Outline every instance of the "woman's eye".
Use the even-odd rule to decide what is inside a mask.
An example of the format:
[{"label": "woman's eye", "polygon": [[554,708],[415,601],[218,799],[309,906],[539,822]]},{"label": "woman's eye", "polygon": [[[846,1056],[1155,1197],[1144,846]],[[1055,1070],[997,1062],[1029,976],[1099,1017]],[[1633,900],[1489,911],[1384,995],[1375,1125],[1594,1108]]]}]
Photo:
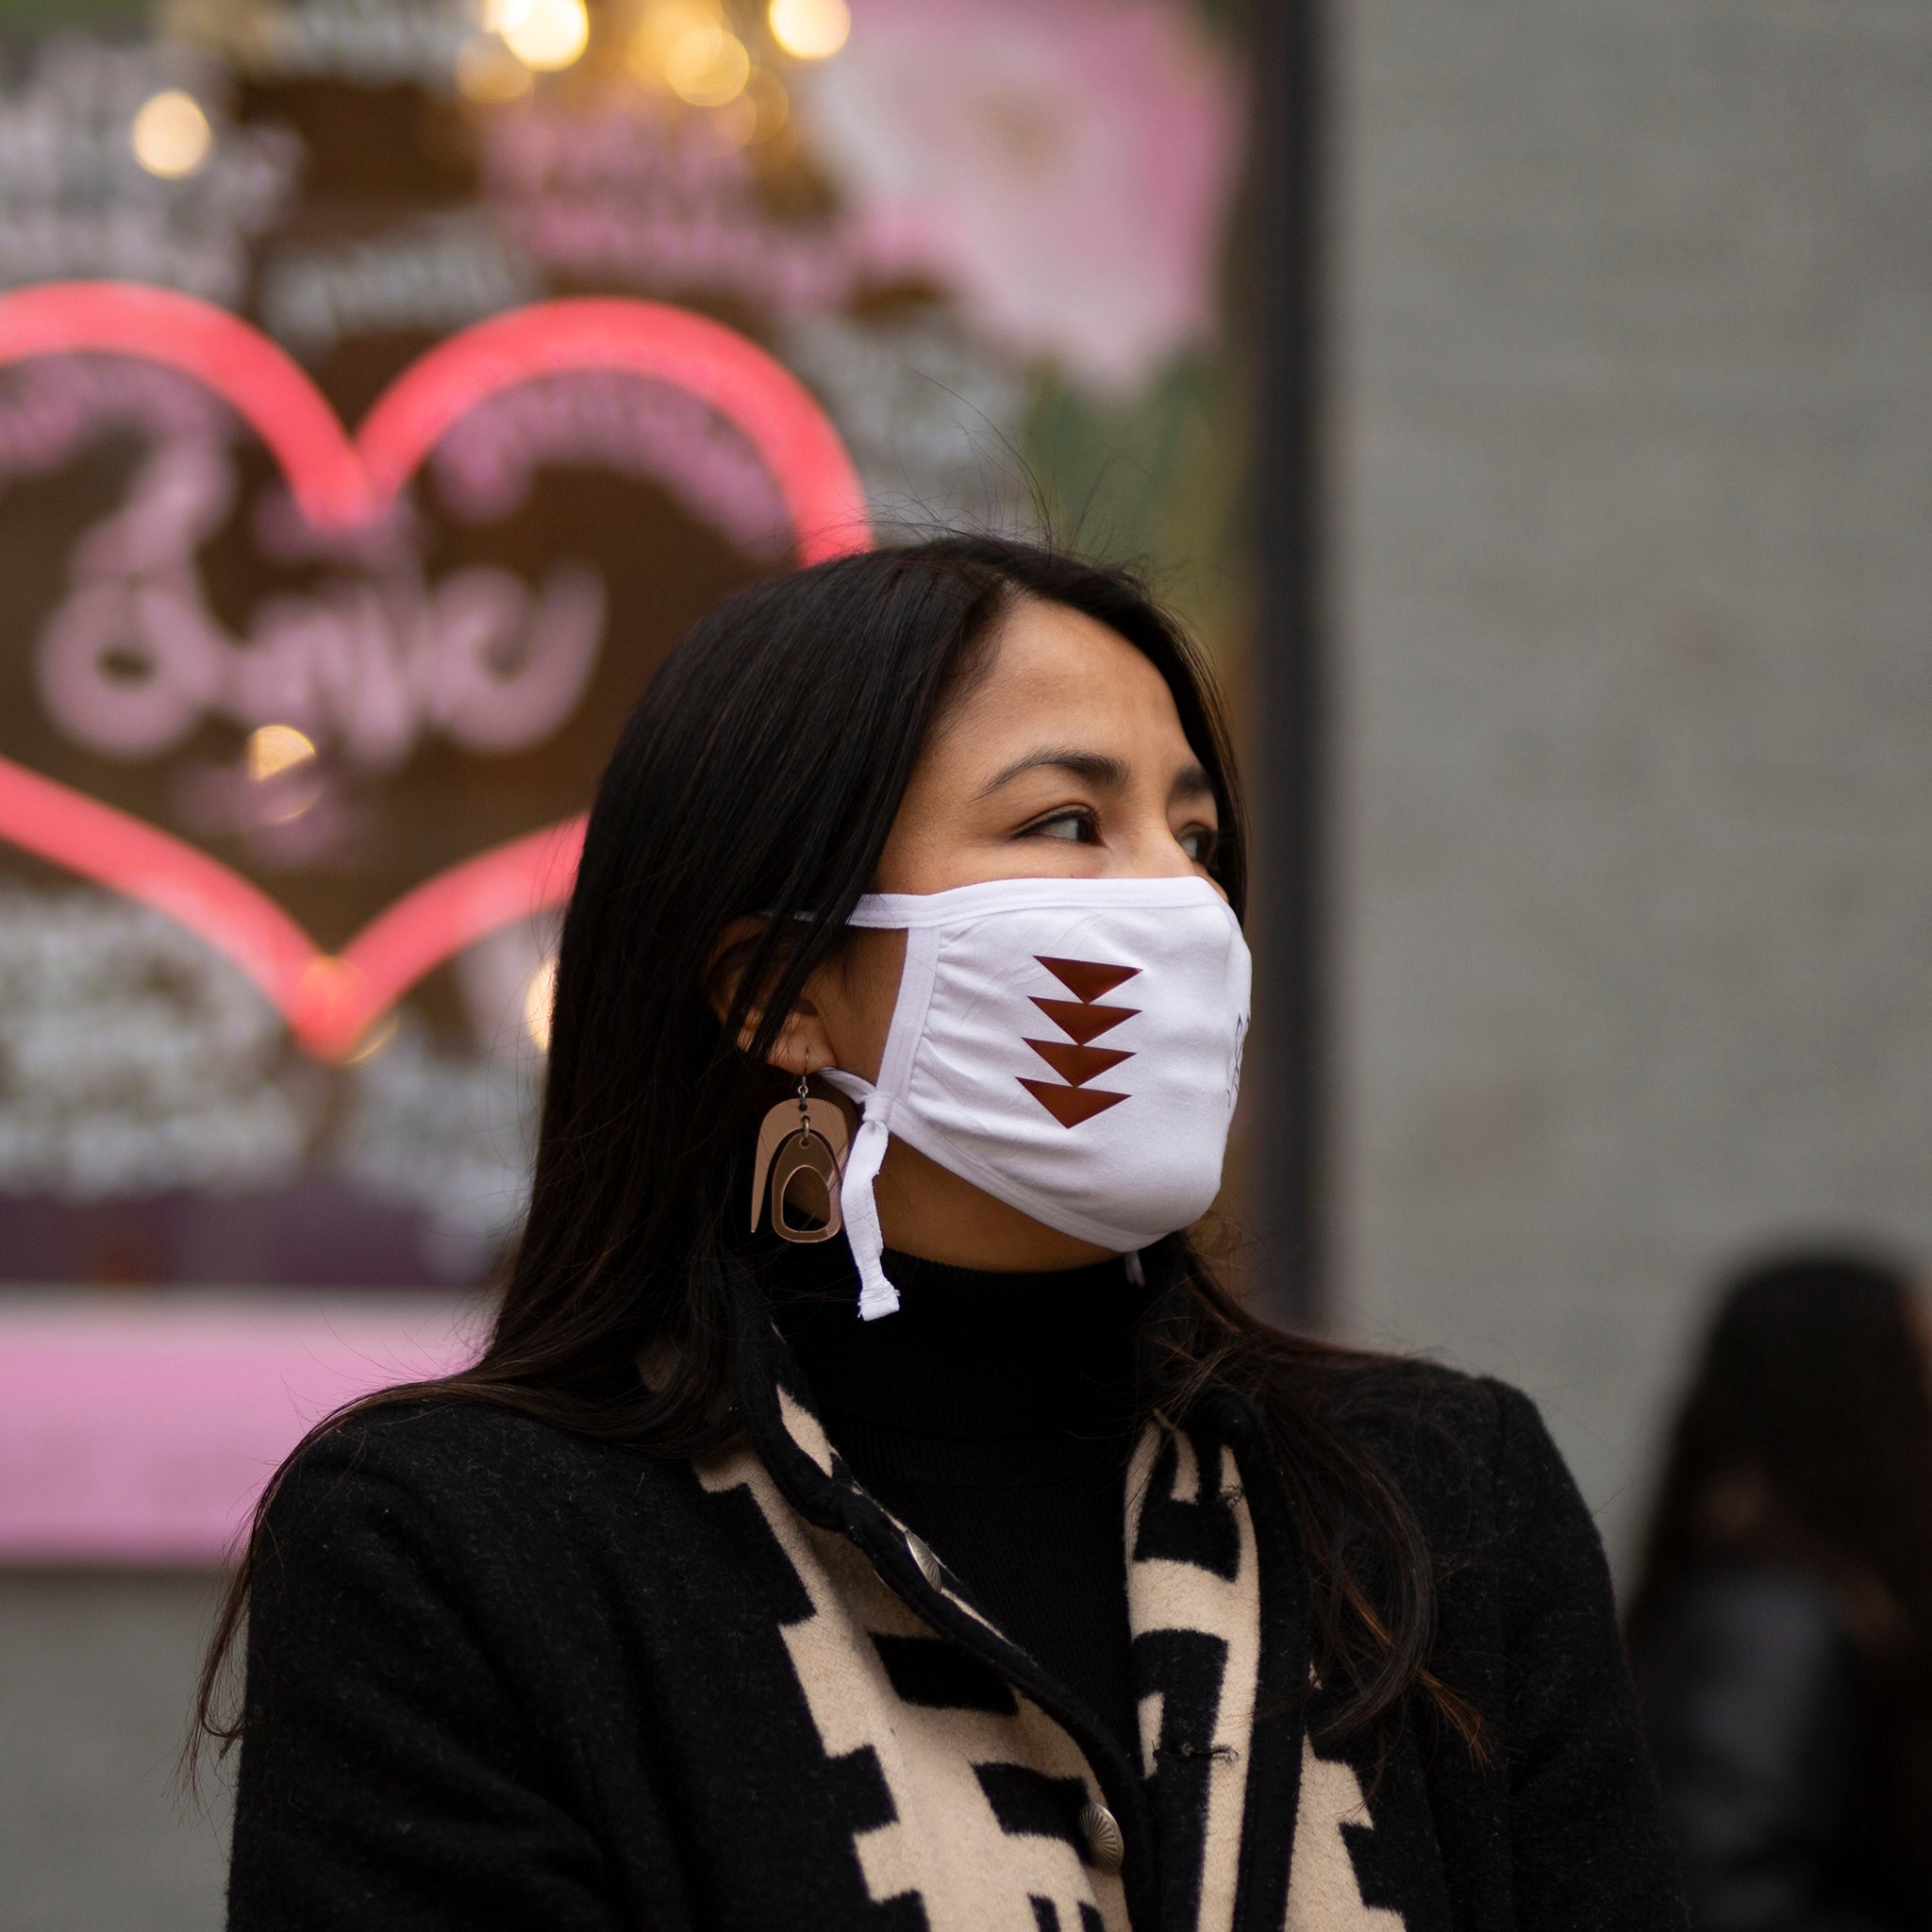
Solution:
[{"label": "woman's eye", "polygon": [[1026,836],[1040,836],[1075,842],[1091,841],[1093,830],[1091,815],[1082,811],[1069,810],[1036,822],[1026,829]]},{"label": "woman's eye", "polygon": [[1211,862],[1218,845],[1218,832],[1210,827],[1192,826],[1181,833],[1177,841],[1191,862],[1205,866]]}]

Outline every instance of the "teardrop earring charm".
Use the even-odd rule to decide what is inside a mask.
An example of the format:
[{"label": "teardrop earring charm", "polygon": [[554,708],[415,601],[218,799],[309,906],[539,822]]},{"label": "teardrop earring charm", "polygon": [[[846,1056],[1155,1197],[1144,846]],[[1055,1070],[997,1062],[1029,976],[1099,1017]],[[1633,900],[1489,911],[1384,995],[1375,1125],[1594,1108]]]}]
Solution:
[{"label": "teardrop earring charm", "polygon": [[[840,1186],[849,1137],[844,1114],[834,1103],[811,1092],[808,1074],[800,1074],[795,1100],[779,1103],[767,1112],[761,1124],[754,1165],[751,1228],[758,1231],[769,1194],[774,1232],[787,1241],[805,1243],[827,1241],[842,1231]],[[791,1221],[788,1191],[802,1174],[812,1176],[823,1190],[826,1208],[822,1224]]]}]

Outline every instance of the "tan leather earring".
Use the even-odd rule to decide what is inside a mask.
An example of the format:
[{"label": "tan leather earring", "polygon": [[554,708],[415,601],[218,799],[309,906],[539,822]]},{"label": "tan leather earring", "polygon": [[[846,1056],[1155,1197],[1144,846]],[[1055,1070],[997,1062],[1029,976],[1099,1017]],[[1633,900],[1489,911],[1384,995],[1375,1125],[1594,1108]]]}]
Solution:
[{"label": "tan leather earring", "polygon": [[[784,1241],[804,1243],[830,1240],[842,1229],[840,1185],[849,1138],[845,1116],[836,1105],[811,1092],[808,1074],[800,1074],[795,1101],[781,1102],[768,1111],[761,1124],[754,1166],[751,1228],[755,1233],[762,1222],[766,1198],[770,1198],[774,1231]],[[800,1174],[808,1174],[820,1180],[827,1202],[823,1224],[797,1224],[788,1217],[788,1190]]]}]

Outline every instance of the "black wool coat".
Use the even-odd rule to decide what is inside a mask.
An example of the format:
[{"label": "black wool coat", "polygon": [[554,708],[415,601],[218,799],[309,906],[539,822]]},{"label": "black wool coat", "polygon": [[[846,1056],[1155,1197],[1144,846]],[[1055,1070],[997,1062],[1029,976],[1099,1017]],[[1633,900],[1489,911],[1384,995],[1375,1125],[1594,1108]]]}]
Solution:
[{"label": "black wool coat", "polygon": [[233,1928],[541,1928],[554,1932],[1678,1932],[1682,1922],[1592,1523],[1530,1402],[1501,1384],[1390,1365],[1404,1392],[1373,1445],[1417,1511],[1441,1568],[1437,1669],[1489,1716],[1489,1763],[1424,1723],[1348,1748],[1317,1746],[1305,1570],[1280,1471],[1257,1414],[1224,1388],[1147,1424],[1133,1457],[1123,1532],[1142,1738],[1139,1763],[984,1616],[935,1555],[857,1486],[818,1421],[797,1369],[758,1310],[741,1318],[738,1438],[703,1462],[656,1460],[491,1408],[415,1402],[358,1415],[305,1450],[272,1505],[251,1615],[228,1922]]}]

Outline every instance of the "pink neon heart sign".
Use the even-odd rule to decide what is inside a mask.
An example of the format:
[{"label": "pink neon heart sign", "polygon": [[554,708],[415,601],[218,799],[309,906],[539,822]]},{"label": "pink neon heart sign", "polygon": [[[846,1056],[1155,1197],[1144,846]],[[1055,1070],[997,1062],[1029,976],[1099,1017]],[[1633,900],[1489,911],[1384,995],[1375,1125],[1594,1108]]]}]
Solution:
[{"label": "pink neon heart sign", "polygon": [[[862,490],[838,434],[808,391],[777,362],[736,332],[687,310],[628,298],[577,298],[535,305],[479,323],[427,352],[387,389],[352,438],[307,374],[266,337],[229,312],[171,291],[120,282],[50,284],[0,296],[0,365],[57,352],[104,351],[142,358],[194,376],[224,397],[265,441],[311,525],[342,529],[380,519],[436,444],[467,410],[497,392],[541,375],[568,371],[622,371],[673,384],[710,406],[745,435],[771,470],[807,564],[868,545]],[[303,1049],[319,1058],[341,1057],[408,988],[467,944],[568,895],[585,824],[571,819],[491,849],[441,872],[393,902],[335,955],[325,954],[277,903],[217,859],[142,820],[0,758],[0,838],[178,919],[231,958],[277,1006]]]}]

